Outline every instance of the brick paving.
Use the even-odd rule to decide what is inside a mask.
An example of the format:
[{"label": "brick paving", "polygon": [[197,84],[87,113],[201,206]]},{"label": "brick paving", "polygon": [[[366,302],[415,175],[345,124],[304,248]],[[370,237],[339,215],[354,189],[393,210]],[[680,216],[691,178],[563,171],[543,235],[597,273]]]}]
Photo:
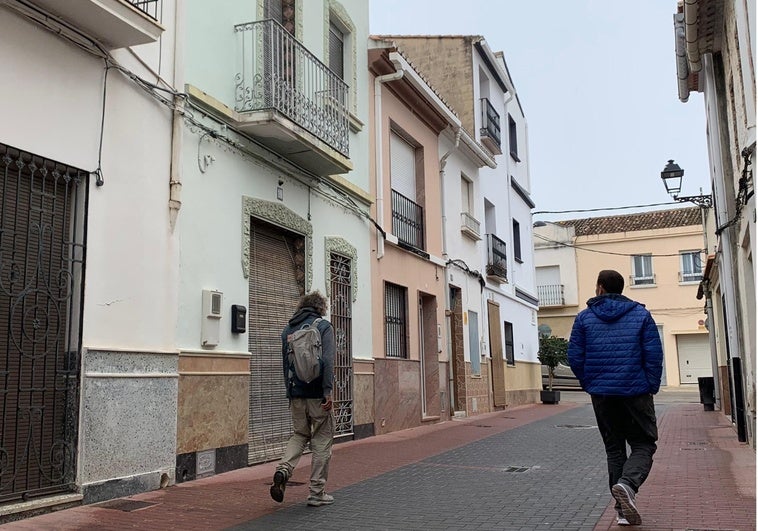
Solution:
[{"label": "brick paving", "polygon": [[[607,485],[604,454],[590,405],[563,400],[559,405],[526,406],[335,445],[328,488],[337,500],[333,506],[306,507],[309,456],[304,457],[294,474],[283,504],[275,504],[267,494],[275,463],[264,464],[129,497],[143,507],[106,508],[103,504],[76,507],[4,525],[3,530],[154,529],[219,530],[293,529],[380,530],[461,530],[618,529]],[[734,429],[720,412],[707,412],[690,398],[658,401],[660,441],[653,470],[637,499],[644,523],[638,530],[755,530],[755,451],[737,441]]]}]

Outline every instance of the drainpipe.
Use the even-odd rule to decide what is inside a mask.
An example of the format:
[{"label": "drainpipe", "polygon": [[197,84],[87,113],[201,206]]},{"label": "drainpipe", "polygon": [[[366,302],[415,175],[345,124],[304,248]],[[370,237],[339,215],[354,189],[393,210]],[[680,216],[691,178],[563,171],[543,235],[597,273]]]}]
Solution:
[{"label": "drainpipe", "polygon": [[[453,146],[441,157],[439,173],[440,179],[442,227],[442,256],[447,262],[448,254],[447,250],[446,223],[446,201],[444,180],[446,163],[448,158],[454,151],[458,149],[462,132],[462,128],[458,126],[455,132],[455,141]],[[452,347],[451,342],[452,334],[448,333],[447,342],[447,356],[449,372],[448,389],[448,401],[450,409],[451,419],[454,414],[455,409],[454,392],[455,381],[453,378],[452,363]],[[444,278],[444,287],[446,326],[446,332],[452,330],[452,309],[449,298],[449,280],[448,267],[447,264],[443,272]]]},{"label": "drainpipe", "polygon": [[[402,69],[395,72],[376,77],[374,81],[374,118],[375,126],[376,188],[377,222],[380,227],[384,227],[384,220],[383,161],[383,156],[382,143],[383,139],[381,93],[381,85],[387,82],[401,79],[405,73]],[[377,232],[377,259],[381,259],[384,254],[384,237],[381,232]]]},{"label": "drainpipe", "polygon": [[[181,204],[181,163],[183,140],[183,123],[184,99],[176,94],[174,98],[175,109],[172,118],[171,153],[169,191],[169,216],[170,228],[173,233]],[[183,85],[183,50],[179,36],[179,32],[183,26],[184,15],[183,2],[176,1],[175,6],[174,51],[174,70],[172,83],[174,87]]]}]

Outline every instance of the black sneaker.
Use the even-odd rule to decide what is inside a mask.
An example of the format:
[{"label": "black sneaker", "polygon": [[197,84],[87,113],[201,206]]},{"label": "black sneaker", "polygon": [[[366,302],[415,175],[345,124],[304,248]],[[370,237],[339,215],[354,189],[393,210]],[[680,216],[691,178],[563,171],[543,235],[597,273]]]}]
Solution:
[{"label": "black sneaker", "polygon": [[622,483],[617,483],[612,487],[611,491],[614,498],[618,501],[621,506],[623,517],[627,520],[629,525],[641,525],[642,521],[641,516],[635,504],[635,493],[630,487]]},{"label": "black sneaker", "polygon": [[270,494],[273,500],[280,503],[283,501],[284,497],[285,487],[286,489],[287,478],[284,472],[280,470],[277,470],[274,475],[273,479],[273,483],[270,489]]}]

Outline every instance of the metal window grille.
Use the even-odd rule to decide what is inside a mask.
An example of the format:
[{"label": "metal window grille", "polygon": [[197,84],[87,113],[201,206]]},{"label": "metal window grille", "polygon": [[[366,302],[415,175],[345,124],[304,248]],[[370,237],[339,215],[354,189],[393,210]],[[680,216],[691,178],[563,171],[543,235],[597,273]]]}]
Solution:
[{"label": "metal window grille", "polygon": [[486,270],[487,274],[507,281],[507,255],[505,242],[493,234],[487,234],[487,250],[488,258]]},{"label": "metal window grille", "polygon": [[77,427],[78,423],[82,300],[85,253],[86,204],[89,174],[84,171],[0,143],[0,340],[3,344],[0,354],[0,502],[75,489]]},{"label": "metal window grille", "polygon": [[353,388],[352,381],[353,377],[352,354],[352,283],[351,260],[338,254],[330,253],[330,288],[331,292],[330,301],[330,319],[335,331],[336,353],[333,397],[337,436],[348,435],[353,432]]},{"label": "metal window grille", "polygon": [[461,212],[461,227],[479,238],[480,232],[480,222],[470,214],[467,212]]},{"label": "metal window grille", "polygon": [[564,291],[564,285],[558,284],[553,284],[551,285],[538,285],[537,290],[538,298],[540,307],[551,306],[559,306],[565,304]]},{"label": "metal window grille", "polygon": [[487,98],[481,98],[482,126],[480,133],[482,136],[486,136],[492,139],[495,144],[499,147],[501,144],[501,139],[500,116],[494,107]]},{"label": "metal window grille", "polygon": [[407,324],[407,288],[386,282],[385,287],[385,351],[388,358],[408,358]]},{"label": "metal window grille", "polygon": [[424,249],[424,234],[423,207],[396,191],[392,189],[392,220],[393,234],[397,237],[399,241],[418,249]]},{"label": "metal window grille", "polygon": [[514,347],[513,330],[513,324],[504,320],[505,349],[505,353],[506,361],[509,365],[515,365]]}]

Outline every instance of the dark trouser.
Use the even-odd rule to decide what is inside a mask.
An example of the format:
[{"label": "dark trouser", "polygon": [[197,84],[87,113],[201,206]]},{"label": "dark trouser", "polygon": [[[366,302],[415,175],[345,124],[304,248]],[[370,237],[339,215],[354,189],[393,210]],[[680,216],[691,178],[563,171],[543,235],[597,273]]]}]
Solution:
[{"label": "dark trouser", "polygon": [[[637,492],[646,479],[651,469],[658,436],[653,396],[647,394],[631,397],[592,395],[592,402],[599,430],[605,446],[609,476],[609,488],[621,481]],[[627,443],[631,449],[631,453],[627,456]]]}]

